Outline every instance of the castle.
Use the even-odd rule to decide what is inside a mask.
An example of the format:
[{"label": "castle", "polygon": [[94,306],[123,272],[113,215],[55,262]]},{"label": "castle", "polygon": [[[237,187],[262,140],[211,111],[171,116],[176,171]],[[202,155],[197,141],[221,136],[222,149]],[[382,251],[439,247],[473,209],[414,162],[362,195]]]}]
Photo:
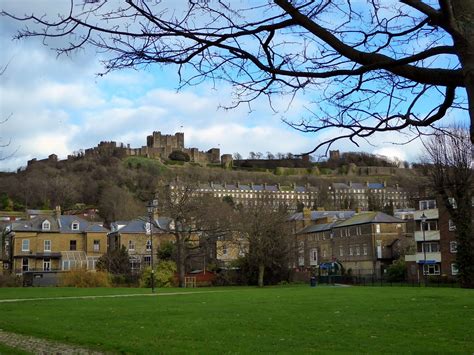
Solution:
[{"label": "castle", "polygon": [[[105,152],[111,152],[118,149],[126,156],[142,156],[155,159],[165,160],[169,159],[169,155],[174,151],[180,151],[189,155],[191,162],[202,163],[211,163],[216,164],[221,163],[220,148],[212,148],[205,152],[201,151],[197,148],[185,148],[184,143],[184,133],[178,132],[173,135],[164,135],[159,131],[155,131],[151,135],[147,136],[146,145],[139,148],[130,148],[130,145],[117,144],[116,142],[102,142],[96,147],[85,150],[85,157],[99,155]],[[227,155],[223,155],[223,160],[227,160]]]}]

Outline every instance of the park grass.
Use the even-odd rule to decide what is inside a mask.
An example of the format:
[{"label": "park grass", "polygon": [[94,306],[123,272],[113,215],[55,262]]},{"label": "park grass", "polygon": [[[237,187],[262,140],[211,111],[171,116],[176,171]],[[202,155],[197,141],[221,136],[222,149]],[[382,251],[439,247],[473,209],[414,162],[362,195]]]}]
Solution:
[{"label": "park grass", "polygon": [[[388,287],[295,287],[241,288],[217,288],[186,290],[169,289],[165,292],[188,291],[220,291],[214,292],[153,297],[143,296],[115,298],[37,300],[0,304],[0,328],[8,331],[76,344],[84,347],[117,353],[204,353],[208,354],[239,353],[294,353],[325,352],[360,353],[461,353],[472,354],[474,350],[474,291],[465,289]],[[0,298],[23,298],[98,295],[150,292],[145,289],[0,289]]]}]

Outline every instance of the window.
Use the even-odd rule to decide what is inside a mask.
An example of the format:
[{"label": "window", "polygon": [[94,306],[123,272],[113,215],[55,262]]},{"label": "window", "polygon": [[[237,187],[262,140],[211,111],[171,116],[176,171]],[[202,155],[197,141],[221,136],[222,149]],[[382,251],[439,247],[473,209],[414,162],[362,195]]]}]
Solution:
[{"label": "window", "polygon": [[43,221],[42,226],[42,230],[45,231],[49,231],[51,229],[51,225],[49,221],[48,220],[44,220],[46,221]]},{"label": "window", "polygon": [[22,241],[22,251],[24,252],[28,252],[29,250],[29,239],[25,239],[23,240]]},{"label": "window", "polygon": [[70,246],[69,250],[73,251],[77,250],[77,241],[75,240],[70,240]]},{"label": "window", "polygon": [[424,223],[423,224],[420,220],[420,230],[421,232],[424,228],[425,231],[437,231],[438,229],[438,224],[436,220],[429,220]]},{"label": "window", "polygon": [[457,241],[452,241],[448,244],[450,244],[450,252],[453,253],[457,253]]},{"label": "window", "polygon": [[457,205],[456,201],[453,197],[449,197],[448,199],[449,203],[453,209],[456,209],[457,207]]},{"label": "window", "polygon": [[368,248],[367,244],[364,244],[363,247],[363,255],[368,255]]},{"label": "window", "polygon": [[143,258],[144,264],[146,267],[150,267],[151,265],[151,256],[144,256],[144,260]]},{"label": "window", "polygon": [[317,263],[318,261],[318,256],[317,249],[311,249],[310,254],[310,259],[311,263]]},{"label": "window", "polygon": [[356,249],[356,255],[360,255],[360,248],[357,244]]},{"label": "window", "polygon": [[456,263],[451,263],[451,273],[453,276],[458,275],[459,271]]},{"label": "window", "polygon": [[44,258],[43,261],[43,271],[50,271],[51,269],[51,259],[49,258]]},{"label": "window", "polygon": [[423,271],[424,275],[440,275],[440,265],[438,264],[424,264],[423,267]]},{"label": "window", "polygon": [[93,251],[95,252],[99,252],[100,250],[100,240],[94,240],[93,245]]},{"label": "window", "polygon": [[224,244],[223,243],[222,249],[222,253],[223,255],[227,255],[228,249],[227,251],[227,246]]},{"label": "window", "polygon": [[424,242],[426,243],[422,243],[422,252],[432,253],[439,252],[439,244],[435,242]]},{"label": "window", "polygon": [[324,249],[323,252],[323,257],[326,257],[327,255],[326,249]]},{"label": "window", "polygon": [[432,209],[436,208],[436,200],[421,200],[423,201],[419,201],[419,209],[422,210]]},{"label": "window", "polygon": [[152,247],[151,242],[151,240],[147,240],[146,245],[146,251],[151,251]]},{"label": "window", "polygon": [[135,244],[133,240],[129,240],[128,245],[128,250],[130,251],[134,251],[135,249]]},{"label": "window", "polygon": [[448,223],[449,229],[449,231],[455,231],[456,229],[456,227],[452,220],[453,219],[449,219]]},{"label": "window", "polygon": [[146,222],[145,225],[145,231],[146,235],[150,235],[151,233],[151,224],[148,222]]},{"label": "window", "polygon": [[79,229],[79,222],[75,221],[74,221],[71,226],[71,229],[74,231],[78,231]]},{"label": "window", "polygon": [[339,248],[339,255],[342,256],[343,256],[343,248],[341,245]]},{"label": "window", "polygon": [[375,224],[375,230],[376,234],[380,234],[380,224]]},{"label": "window", "polygon": [[22,271],[28,271],[29,269],[29,259],[27,258],[23,258],[22,261]]},{"label": "window", "polygon": [[51,240],[44,240],[44,252],[51,252]]},{"label": "window", "polygon": [[353,250],[352,246],[350,247],[349,248],[349,255],[352,256],[353,256]]},{"label": "window", "polygon": [[63,260],[62,265],[62,270],[66,270],[64,271],[70,270],[70,261],[68,260]]}]

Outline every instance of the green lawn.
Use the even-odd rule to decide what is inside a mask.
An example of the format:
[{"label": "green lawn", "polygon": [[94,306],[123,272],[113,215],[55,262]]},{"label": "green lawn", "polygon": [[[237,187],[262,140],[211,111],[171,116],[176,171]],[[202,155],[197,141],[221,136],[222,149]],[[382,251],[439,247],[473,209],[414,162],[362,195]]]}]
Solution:
[{"label": "green lawn", "polygon": [[[466,289],[390,287],[296,287],[188,289],[184,291],[218,291],[222,292],[152,297],[144,297],[47,300],[0,303],[0,328],[9,331],[62,341],[100,350],[127,353],[253,353],[257,352],[276,353],[340,352],[391,353],[419,352],[424,353],[461,353],[472,354],[474,350],[474,291]],[[26,289],[0,289],[0,298],[25,298],[150,292],[143,289],[89,289],[30,288]],[[170,288],[167,292],[183,291]]]}]

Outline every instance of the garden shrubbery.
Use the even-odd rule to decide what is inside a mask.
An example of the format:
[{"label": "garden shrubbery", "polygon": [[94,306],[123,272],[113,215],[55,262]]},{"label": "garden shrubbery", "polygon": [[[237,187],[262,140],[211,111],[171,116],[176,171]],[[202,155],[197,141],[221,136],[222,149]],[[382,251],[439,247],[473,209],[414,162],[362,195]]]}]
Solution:
[{"label": "garden shrubbery", "polygon": [[[155,271],[154,282],[156,287],[168,288],[174,286],[174,279],[177,268],[174,261],[167,260],[163,260],[158,263]],[[152,271],[151,267],[147,267],[143,272],[140,278],[140,286],[149,288],[151,285],[152,275]]]},{"label": "garden shrubbery", "polygon": [[111,287],[110,277],[108,273],[99,271],[95,272],[89,272],[83,269],[78,269],[62,273],[59,278],[59,285],[65,287],[77,287],[81,288],[96,287]]}]

